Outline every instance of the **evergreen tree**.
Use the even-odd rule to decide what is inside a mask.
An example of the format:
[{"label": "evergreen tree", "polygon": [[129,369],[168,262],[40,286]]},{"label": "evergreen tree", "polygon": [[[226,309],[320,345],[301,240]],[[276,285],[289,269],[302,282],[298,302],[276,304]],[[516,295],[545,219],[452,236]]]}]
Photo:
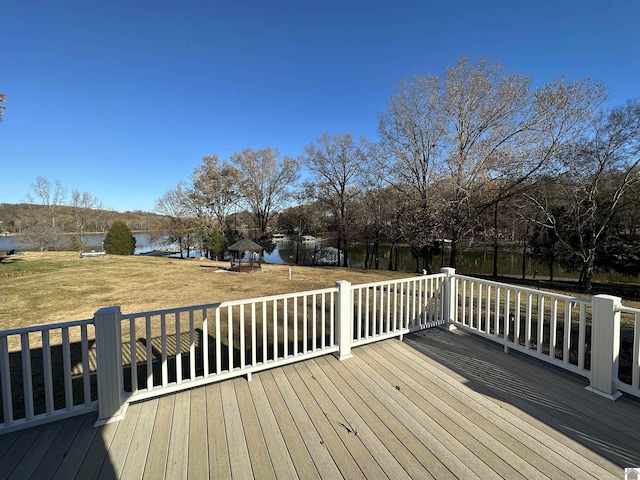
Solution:
[{"label": "evergreen tree", "polygon": [[122,221],[117,221],[113,223],[105,236],[104,243],[104,249],[108,254],[123,255],[133,255],[136,247],[136,240],[127,224]]}]

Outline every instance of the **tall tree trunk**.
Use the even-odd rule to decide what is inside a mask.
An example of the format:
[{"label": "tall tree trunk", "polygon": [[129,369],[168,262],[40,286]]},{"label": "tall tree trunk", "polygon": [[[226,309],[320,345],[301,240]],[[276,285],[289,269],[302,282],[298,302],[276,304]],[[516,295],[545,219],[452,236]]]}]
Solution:
[{"label": "tall tree trunk", "polygon": [[499,248],[498,237],[498,206],[499,202],[496,202],[494,208],[494,244],[493,248],[494,252],[493,259],[493,269],[492,276],[497,279],[498,275],[498,252]]},{"label": "tall tree trunk", "polygon": [[[449,264],[451,268],[456,268],[456,264],[458,247],[458,242],[456,239],[452,239],[451,243],[450,260]],[[444,241],[443,243],[443,249],[444,247]]]},{"label": "tall tree trunk", "polygon": [[365,255],[364,268],[367,269],[369,268],[370,256],[370,243],[368,239],[365,242]]},{"label": "tall tree trunk", "polygon": [[526,253],[527,249],[528,227],[528,223],[525,231],[525,235],[523,240],[523,244],[522,265],[522,279],[524,280],[526,277]]}]

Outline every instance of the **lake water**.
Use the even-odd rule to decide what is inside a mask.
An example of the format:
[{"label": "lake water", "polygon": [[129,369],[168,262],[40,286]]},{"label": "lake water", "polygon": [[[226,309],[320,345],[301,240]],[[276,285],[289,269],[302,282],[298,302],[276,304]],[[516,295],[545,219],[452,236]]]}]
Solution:
[{"label": "lake water", "polygon": [[[492,274],[493,266],[493,252],[465,251],[459,253],[457,269],[461,273]],[[295,265],[297,242],[287,240],[277,242],[273,251],[265,254],[265,263]],[[521,276],[522,272],[522,252],[504,251],[499,253],[498,266],[499,274]],[[299,244],[298,255],[300,265],[312,265],[321,263],[322,253],[319,251],[329,245],[322,242],[303,242]],[[397,271],[416,272],[416,263],[408,247],[399,247],[397,258],[398,262]],[[547,280],[549,273],[548,265],[527,257],[526,264],[526,275]],[[136,255],[158,249],[172,248],[176,245],[160,245],[151,243],[146,234],[134,234],[136,241]],[[627,282],[640,283],[640,279],[636,276],[623,275],[616,272],[596,272],[594,281]],[[353,268],[364,268],[366,254],[365,247],[357,245],[350,249],[349,265]],[[18,236],[0,236],[0,251],[17,250],[24,249]],[[379,269],[388,269],[390,247],[379,247]],[[436,256],[431,264],[432,271],[437,272],[443,266],[448,266],[448,251],[445,250],[444,260],[441,256]],[[85,244],[100,249],[104,235],[85,235]],[[578,278],[578,272],[566,272],[561,267],[556,265],[554,271],[554,278]],[[191,252],[193,257],[201,256],[199,252]]]}]

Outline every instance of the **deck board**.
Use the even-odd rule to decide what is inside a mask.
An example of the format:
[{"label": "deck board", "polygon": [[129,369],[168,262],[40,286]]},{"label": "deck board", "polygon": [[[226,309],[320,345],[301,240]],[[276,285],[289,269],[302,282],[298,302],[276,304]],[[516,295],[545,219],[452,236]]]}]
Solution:
[{"label": "deck board", "polygon": [[[30,446],[11,474],[7,478],[10,480],[20,480],[32,476],[34,472],[56,438],[60,435],[63,424],[58,422],[50,432],[49,429],[43,429],[41,433],[37,438]],[[0,476],[5,476],[4,471]]]},{"label": "deck board", "polygon": [[154,399],[140,404],[141,408],[139,412],[135,430],[133,434],[122,471],[121,478],[127,480],[140,480],[143,475],[146,462],[138,461],[142,458],[147,458],[153,430],[153,427],[158,405],[158,399]]},{"label": "deck board", "polygon": [[164,478],[166,469],[166,462],[168,451],[171,426],[171,421],[175,396],[172,395],[163,397],[158,400],[156,415],[148,451],[148,455],[145,461],[145,465],[143,479],[148,480]]},{"label": "deck board", "polygon": [[191,480],[205,480],[209,478],[208,460],[209,448],[208,450],[207,427],[206,388],[199,388],[191,391],[190,415],[189,420],[190,421],[189,430],[190,435],[189,440],[188,465],[188,478]]},{"label": "deck board", "polygon": [[293,418],[292,414],[289,410],[285,401],[277,387],[270,372],[264,372],[259,376],[268,400],[276,418],[279,430],[282,434],[287,450],[291,456],[297,474],[299,478],[320,478],[320,475],[306,446]]},{"label": "deck board", "polygon": [[[476,359],[471,362],[467,356],[439,349],[435,346],[409,340],[409,344],[420,350],[428,348],[429,354],[421,359],[446,370],[449,375],[467,383],[471,382],[483,394],[479,401],[491,400],[498,407],[515,415],[519,426],[530,425],[552,438],[546,444],[550,442],[556,446],[555,452],[562,453],[570,458],[577,452],[592,464],[616,474],[620,465],[640,464],[639,432],[632,426],[640,424],[640,405],[637,401],[623,397],[615,402],[585,391],[586,381],[565,372],[539,364],[519,354],[509,354],[507,361],[496,364],[487,362],[490,358],[480,353],[488,347],[483,344]],[[615,418],[621,415],[626,419],[623,431],[616,433],[610,429],[614,422],[608,420],[610,414]],[[460,344],[469,348],[469,342],[478,343],[478,340],[462,335],[457,337]],[[566,449],[567,437],[573,440],[570,449]],[[510,380],[500,382],[498,373]],[[553,383],[557,386],[553,389],[548,387]],[[445,361],[449,367],[442,366]],[[570,395],[571,391],[578,396]]]},{"label": "deck board", "polygon": [[[321,444],[327,448],[344,478],[364,478],[363,473],[358,464],[363,462],[356,461],[345,444],[350,439],[344,437],[349,435],[344,428],[335,428],[338,424],[345,421],[335,407],[318,386],[316,381],[310,375],[306,381],[302,379],[295,366],[288,366],[284,371],[298,397],[303,403],[307,412],[317,429],[321,439]],[[376,473],[381,474],[379,467]],[[369,456],[368,463],[373,460]]]},{"label": "deck board", "polygon": [[[80,466],[90,447],[95,437],[99,432],[99,429],[94,427],[97,418],[97,414],[91,414],[81,417],[83,421],[78,430],[72,443],[64,454],[64,457],[53,477],[54,480],[65,480],[75,478]],[[35,476],[32,478],[41,478]],[[46,462],[45,458],[42,462]],[[53,462],[57,461],[54,458]]]},{"label": "deck board", "polygon": [[353,349],[354,357],[342,362],[330,355],[253,374],[251,383],[242,377],[130,405],[124,420],[94,428],[95,413],[0,436],[0,478],[66,479],[119,478],[128,480],[173,478],[458,478],[581,478],[622,479],[624,466],[640,466],[640,402],[623,396],[614,403],[584,390],[587,381],[516,353],[504,354],[502,348],[464,333],[433,329],[398,340],[388,340]]},{"label": "deck board", "polygon": [[[287,379],[282,369],[275,369],[266,373],[273,377],[273,381],[279,390],[282,398],[286,400],[287,407],[291,413],[294,424],[298,431],[315,465],[316,469],[322,473],[323,478],[333,478],[338,479],[343,477],[340,474],[339,469],[334,460],[323,444],[323,440],[319,434],[317,429],[301,401]],[[296,448],[303,448],[299,444]]]},{"label": "deck board", "polygon": [[[359,383],[356,379],[341,362],[327,362],[322,370],[318,365],[308,364],[306,366],[314,376],[320,377],[325,374],[336,386],[353,408],[357,410],[365,422],[377,431],[379,436],[385,439],[386,445],[413,478],[419,477],[444,479],[449,478],[455,478],[451,473],[431,451],[412,433],[411,429],[402,424],[367,388],[358,388]],[[322,366],[326,359],[319,359],[318,363]]]},{"label": "deck board", "polygon": [[295,478],[296,474],[296,470],[287,448],[282,433],[278,427],[277,421],[265,392],[262,382],[258,381],[252,381],[247,383],[254,402],[259,422],[264,433],[268,436],[267,447],[277,479],[286,478]]},{"label": "deck board", "polygon": [[[143,406],[142,404],[133,404],[127,411],[127,416],[132,415],[128,422],[118,422],[116,431],[112,441],[113,446],[109,450],[109,461],[115,473],[115,478],[120,478],[131,443],[137,425],[140,412]],[[104,470],[98,478],[101,480],[108,480],[110,472]]]},{"label": "deck board", "polygon": [[206,399],[207,425],[209,454],[208,465],[211,479],[222,479],[229,478],[231,474],[231,469],[229,461],[227,437],[225,433],[221,394],[220,393],[220,384],[215,384],[205,387]]},{"label": "deck board", "polygon": [[41,479],[51,479],[59,468],[63,461],[67,452],[81,429],[83,423],[88,417],[75,417],[68,422],[64,423],[61,429],[56,437],[51,437],[55,440],[40,462],[32,476]]},{"label": "deck board", "polygon": [[[489,391],[479,395],[474,395],[474,390],[479,385],[475,385],[471,389],[467,388],[463,389],[458,388],[457,394],[467,393],[471,398],[470,404],[477,404],[482,406],[489,414],[488,418],[495,423],[500,422],[515,426],[511,431],[518,441],[527,446],[537,454],[536,467],[542,469],[544,473],[552,478],[561,478],[565,476],[572,478],[596,478],[586,470],[580,468],[569,460],[572,456],[560,439],[553,435],[549,435],[552,431],[545,431],[543,424],[528,414],[519,415],[523,411],[516,410],[510,411],[505,404],[496,403],[496,399],[488,400],[487,397],[491,395],[497,395],[497,393]],[[449,383],[452,388],[460,387],[461,382]],[[540,459],[545,459],[539,466]],[[581,463],[587,461],[583,457]],[[429,354],[434,354],[432,349]]]},{"label": "deck board", "polygon": [[187,479],[188,456],[189,450],[189,439],[190,391],[184,391],[175,395],[175,401],[173,410],[171,431],[167,456],[166,477],[177,480],[182,479]]},{"label": "deck board", "polygon": [[523,475],[503,460],[508,450],[484,430],[479,427],[466,417],[453,405],[447,404],[438,397],[444,393],[436,388],[429,389],[425,386],[426,382],[425,378],[411,371],[405,373],[398,370],[392,360],[392,356],[379,349],[364,348],[360,358],[372,368],[379,372],[384,372],[384,376],[401,389],[403,394],[421,410],[429,413],[434,420],[460,441],[479,458],[483,458],[488,467],[496,473],[498,477],[513,479],[524,479],[527,475],[533,475],[533,467],[522,463],[518,466]]},{"label": "deck board", "polygon": [[224,426],[228,442],[228,449],[232,476],[236,478],[251,478],[253,475],[246,438],[243,430],[241,416],[236,395],[233,381],[221,383],[220,388],[224,418]]},{"label": "deck board", "polygon": [[[386,352],[385,360],[400,368],[404,369],[408,366],[412,366],[413,370],[408,370],[409,375],[422,375],[422,386],[434,395],[430,399],[435,403],[441,402],[439,407],[449,412],[452,418],[458,418],[458,414],[463,415],[472,424],[467,427],[483,432],[496,451],[496,455],[502,458],[509,458],[512,465],[520,474],[528,478],[536,478],[538,471],[544,475],[549,476],[559,475],[559,471],[546,459],[529,448],[527,444],[520,441],[515,437],[509,434],[510,429],[495,421],[495,415],[473,399],[459,392],[453,393],[450,385],[428,370],[420,368],[415,362],[409,361],[407,365],[402,363],[403,358],[396,358],[395,353],[407,356],[406,351],[398,351],[391,346]],[[417,368],[420,372],[414,372]],[[492,437],[496,442],[491,441]]]},{"label": "deck board", "polygon": [[253,472],[256,472],[256,476],[265,479],[276,479],[275,473],[271,462],[266,444],[249,389],[246,381],[243,380],[234,382],[238,403],[241,407],[240,412],[248,450]]}]

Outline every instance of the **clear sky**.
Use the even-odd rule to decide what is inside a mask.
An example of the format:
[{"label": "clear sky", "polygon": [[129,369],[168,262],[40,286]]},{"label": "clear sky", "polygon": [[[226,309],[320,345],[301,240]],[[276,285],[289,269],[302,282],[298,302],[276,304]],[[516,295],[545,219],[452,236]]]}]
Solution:
[{"label": "clear sky", "polygon": [[323,133],[348,133],[377,141],[378,114],[384,111],[395,84],[416,74],[442,74],[463,55],[474,61],[482,57],[502,63],[507,70],[528,74],[537,86],[561,76],[574,80],[587,75],[609,88],[611,106],[640,96],[640,0],[540,0],[523,2],[497,0],[289,1],[250,0],[221,1],[109,0],[3,0],[0,14],[0,91],[8,96],[0,134],[0,203],[22,202],[38,175],[61,182],[70,191],[76,189],[94,194],[107,209],[152,211],[156,200],[181,180],[188,180],[203,156],[216,153],[223,159],[245,148],[278,147],[282,155],[297,156]]}]

